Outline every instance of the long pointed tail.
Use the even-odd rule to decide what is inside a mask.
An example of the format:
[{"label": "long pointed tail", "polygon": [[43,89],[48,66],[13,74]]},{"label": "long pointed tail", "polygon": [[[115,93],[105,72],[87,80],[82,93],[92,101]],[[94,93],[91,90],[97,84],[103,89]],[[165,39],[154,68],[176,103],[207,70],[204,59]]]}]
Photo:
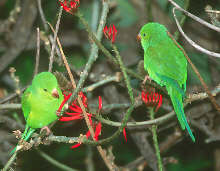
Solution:
[{"label": "long pointed tail", "polygon": [[[193,142],[195,142],[195,138],[186,119],[184,112],[183,104],[183,100],[181,99],[183,99],[182,92],[180,92],[178,91],[182,88],[179,87],[177,88],[174,86],[167,86],[167,89],[171,99],[173,106],[182,129],[185,130],[185,128],[186,128]],[[180,86],[178,85],[177,85],[176,86]]]},{"label": "long pointed tail", "polygon": [[[22,135],[21,139],[25,140],[26,141],[29,139],[35,130],[36,129],[30,128],[30,127],[26,125],[24,133]],[[18,145],[10,152],[10,156],[11,155],[17,150]]]}]

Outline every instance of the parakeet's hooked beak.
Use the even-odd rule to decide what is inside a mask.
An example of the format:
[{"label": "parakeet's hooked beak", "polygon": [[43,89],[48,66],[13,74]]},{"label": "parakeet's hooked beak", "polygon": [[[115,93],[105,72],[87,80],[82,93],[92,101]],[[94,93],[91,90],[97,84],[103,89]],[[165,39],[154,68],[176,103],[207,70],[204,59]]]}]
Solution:
[{"label": "parakeet's hooked beak", "polygon": [[59,96],[58,92],[56,88],[55,87],[52,91],[52,96],[56,98],[59,98]]},{"label": "parakeet's hooked beak", "polygon": [[137,36],[137,41],[141,41],[141,37],[140,32]]}]

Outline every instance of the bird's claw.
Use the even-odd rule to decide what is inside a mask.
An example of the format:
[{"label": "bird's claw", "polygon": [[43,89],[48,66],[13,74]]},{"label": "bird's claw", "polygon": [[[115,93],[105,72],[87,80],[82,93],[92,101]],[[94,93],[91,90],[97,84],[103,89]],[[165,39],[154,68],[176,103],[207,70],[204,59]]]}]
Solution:
[{"label": "bird's claw", "polygon": [[150,76],[148,75],[146,75],[142,83],[144,86],[147,80],[148,81],[151,83],[152,80]]},{"label": "bird's claw", "polygon": [[146,81],[149,81],[151,83],[152,80],[149,75],[146,75],[141,85],[142,89],[146,89],[145,88]]},{"label": "bird's claw", "polygon": [[47,137],[51,132],[50,128],[47,126],[45,126],[41,128],[40,133],[42,133],[45,129],[46,132]]}]

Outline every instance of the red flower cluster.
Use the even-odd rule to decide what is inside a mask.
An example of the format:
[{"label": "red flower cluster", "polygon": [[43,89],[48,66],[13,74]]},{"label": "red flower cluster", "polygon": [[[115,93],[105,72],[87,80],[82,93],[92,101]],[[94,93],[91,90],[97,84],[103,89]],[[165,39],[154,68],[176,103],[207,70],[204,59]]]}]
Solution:
[{"label": "red flower cluster", "polygon": [[[74,100],[69,107],[69,110],[73,112],[67,112],[63,113],[70,116],[61,116],[59,119],[59,121],[69,121],[81,119],[83,118],[82,112],[83,114],[83,112],[81,108],[78,104],[77,100]],[[98,137],[101,133],[101,122],[100,122],[97,124],[95,124],[92,120],[92,118],[93,114],[89,113],[87,113],[90,123],[90,124],[95,130],[95,135],[94,137],[96,141],[98,141]],[[86,109],[88,108],[87,97],[82,93],[84,92],[80,92],[79,95],[79,96],[82,100],[83,104]],[[67,94],[69,95],[64,94],[64,99],[60,106],[58,110],[58,112],[60,112],[63,106],[70,97],[72,94],[73,93]],[[99,95],[99,112],[102,108],[102,99]],[[72,146],[71,148],[75,148],[80,146],[81,144],[82,143],[77,143],[77,144]],[[87,140],[91,134],[89,130],[86,134]]]},{"label": "red flower cluster", "polygon": [[162,95],[158,93],[156,93],[153,91],[148,92],[142,91],[142,99],[144,103],[148,106],[157,106],[155,110],[156,113],[162,104]]},{"label": "red flower cluster", "polygon": [[114,24],[108,28],[107,26],[104,27],[103,32],[106,38],[112,41],[113,44],[115,42],[115,38],[117,33],[117,31],[114,25]]},{"label": "red flower cluster", "polygon": [[74,13],[77,9],[79,7],[80,1],[78,0],[68,0],[68,3],[67,0],[62,1],[60,0],[59,0],[60,4],[60,6],[62,6],[65,11],[71,14],[75,14]]}]

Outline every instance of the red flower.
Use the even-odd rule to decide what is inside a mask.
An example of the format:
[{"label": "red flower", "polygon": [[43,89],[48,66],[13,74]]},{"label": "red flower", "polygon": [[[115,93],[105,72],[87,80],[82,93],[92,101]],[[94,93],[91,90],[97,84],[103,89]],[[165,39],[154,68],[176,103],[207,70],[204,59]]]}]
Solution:
[{"label": "red flower", "polygon": [[127,139],[125,127],[123,129],[123,133],[126,143],[127,141]]},{"label": "red flower", "polygon": [[99,98],[99,110],[98,111],[100,112],[102,108],[102,99],[100,95]]},{"label": "red flower", "polygon": [[157,113],[157,111],[160,107],[162,104],[162,95],[158,93],[156,93],[153,91],[148,92],[142,91],[142,99],[144,103],[148,106],[157,106],[155,110]]},{"label": "red flower", "polygon": [[113,44],[115,42],[115,38],[117,33],[117,31],[114,25],[114,24],[108,28],[107,27],[107,26],[104,27],[103,32],[106,38],[112,41]]},{"label": "red flower", "polygon": [[80,1],[78,0],[68,0],[68,3],[67,0],[62,1],[60,0],[59,0],[60,4],[66,12],[71,13],[69,14],[74,14],[74,13],[77,9],[79,7]]},{"label": "red flower", "polygon": [[[81,119],[83,118],[83,114],[82,116],[83,111],[79,105],[77,100],[74,100],[69,107],[69,109],[67,110],[72,111],[63,113],[69,116],[61,116],[59,119],[59,121],[69,121]],[[92,120],[92,118],[93,114],[87,112],[87,114],[89,118],[90,124],[95,131],[95,133],[94,137],[96,141],[98,141],[98,137],[101,133],[101,122],[100,122],[97,124],[95,124]],[[82,99],[82,102],[85,108],[87,109],[88,107],[87,97],[85,96],[83,92],[81,92],[77,95]],[[71,93],[67,95],[64,92],[64,99],[60,106],[58,110],[59,113],[65,103],[70,97],[73,94]],[[100,96],[99,97],[99,112],[102,108],[102,100]],[[82,143],[77,143],[77,144],[72,146],[71,148],[76,148],[80,146],[81,144]],[[86,135],[87,139],[88,139],[91,134],[90,135],[90,131],[87,131]]]}]

